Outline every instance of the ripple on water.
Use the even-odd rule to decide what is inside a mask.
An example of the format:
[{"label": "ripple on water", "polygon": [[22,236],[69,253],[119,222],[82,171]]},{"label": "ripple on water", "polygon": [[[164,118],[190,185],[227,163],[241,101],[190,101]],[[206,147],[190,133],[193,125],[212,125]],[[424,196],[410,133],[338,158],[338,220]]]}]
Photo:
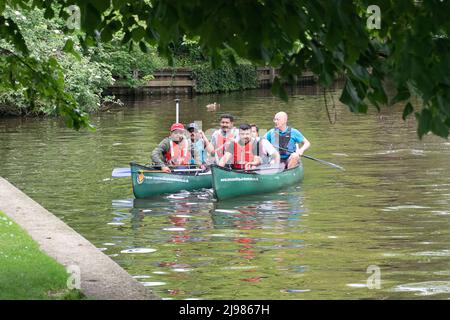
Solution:
[{"label": "ripple on water", "polygon": [[117,199],[113,199],[112,202],[112,207],[115,208],[132,208],[133,206],[133,199],[127,199],[121,200]]},{"label": "ripple on water", "polygon": [[340,156],[347,157],[350,155],[343,153],[331,153],[331,155]]},{"label": "ripple on water", "polygon": [[234,235],[220,234],[211,234],[207,236],[214,237],[234,237]]},{"label": "ripple on water", "polygon": [[280,290],[280,292],[285,293],[302,293],[309,292],[312,290],[308,289],[284,289]]},{"label": "ripple on water", "polygon": [[176,268],[172,269],[172,271],[177,272],[189,272],[193,270],[194,269],[180,268]]},{"label": "ripple on water", "polygon": [[176,194],[173,194],[166,196],[166,199],[187,199],[185,198],[189,197],[190,193],[180,193]]},{"label": "ripple on water", "polygon": [[135,279],[144,279],[151,278],[151,276],[145,275],[137,275],[132,277]]},{"label": "ripple on water", "polygon": [[439,294],[446,293],[450,293],[450,281],[430,281],[426,282],[414,283],[400,285],[391,290],[394,292],[413,292],[417,295],[424,296]]},{"label": "ripple on water", "polygon": [[354,288],[366,288],[367,286],[367,284],[363,283],[349,283],[351,284],[346,284],[346,286]]},{"label": "ripple on water", "polygon": [[239,213],[239,211],[237,210],[230,210],[220,209],[216,209],[215,212],[228,213]]},{"label": "ripple on water", "polygon": [[128,253],[132,254],[137,253],[152,253],[158,250],[154,249],[148,248],[132,248],[134,249],[130,249],[122,250],[121,253]]},{"label": "ripple on water", "polygon": [[186,228],[178,227],[170,227],[168,228],[163,228],[164,231],[171,231],[175,232],[184,231],[186,230]]},{"label": "ripple on water", "polygon": [[418,256],[429,256],[446,257],[450,257],[450,250],[448,250],[444,249],[446,250],[436,251],[427,251],[414,253],[413,255]]},{"label": "ripple on water", "polygon": [[438,215],[450,215],[450,211],[431,211],[433,214]]},{"label": "ripple on water", "polygon": [[141,282],[142,285],[146,287],[159,286],[166,285],[166,283],[164,282]]},{"label": "ripple on water", "polygon": [[221,269],[226,270],[246,270],[258,268],[257,266],[231,266],[229,267],[224,267]]},{"label": "ripple on water", "polygon": [[119,226],[123,225],[126,223],[118,222],[111,222],[106,224],[109,224],[107,225]]},{"label": "ripple on water", "polygon": [[427,209],[431,208],[426,206],[412,205],[401,205],[397,206],[394,206],[386,207],[381,211],[397,211],[407,209]]}]

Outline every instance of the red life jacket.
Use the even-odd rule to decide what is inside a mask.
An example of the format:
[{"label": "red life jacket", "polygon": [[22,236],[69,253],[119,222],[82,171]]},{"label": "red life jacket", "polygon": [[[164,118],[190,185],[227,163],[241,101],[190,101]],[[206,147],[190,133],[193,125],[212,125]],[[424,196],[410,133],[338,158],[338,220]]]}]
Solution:
[{"label": "red life jacket", "polygon": [[243,146],[241,146],[238,142],[234,142],[234,147],[233,162],[232,167],[235,169],[245,169],[245,164],[254,160],[254,157],[252,149],[253,145],[251,140],[249,143]]},{"label": "red life jacket", "polygon": [[234,140],[235,136],[231,133],[231,129],[230,132],[226,136],[222,135],[222,131],[220,129],[219,131],[216,142],[215,151],[219,159],[224,156],[226,147],[226,143],[227,143]]},{"label": "red life jacket", "polygon": [[170,141],[170,148],[169,150],[166,154],[166,159],[168,163],[170,163],[174,165],[188,165],[190,161],[190,154],[188,146],[188,143],[186,139],[183,139],[180,143],[176,143],[172,141]]}]

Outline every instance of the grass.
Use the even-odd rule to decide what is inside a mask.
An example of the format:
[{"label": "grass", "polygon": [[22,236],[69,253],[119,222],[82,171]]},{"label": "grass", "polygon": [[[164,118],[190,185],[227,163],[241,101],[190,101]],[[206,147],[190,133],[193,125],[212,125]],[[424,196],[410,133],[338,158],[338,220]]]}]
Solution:
[{"label": "grass", "polygon": [[77,290],[69,290],[67,287],[68,274],[63,266],[41,251],[37,243],[23,230],[15,223],[0,211],[0,300],[76,300],[84,298],[81,292]]}]

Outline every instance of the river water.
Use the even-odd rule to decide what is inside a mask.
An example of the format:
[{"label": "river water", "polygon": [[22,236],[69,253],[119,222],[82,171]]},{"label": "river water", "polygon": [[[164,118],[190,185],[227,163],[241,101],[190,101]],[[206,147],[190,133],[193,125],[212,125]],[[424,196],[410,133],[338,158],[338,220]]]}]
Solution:
[{"label": "river water", "polygon": [[[289,103],[282,102],[265,90],[181,98],[181,122],[202,121],[204,129],[218,127],[218,114],[228,111],[237,117],[237,122],[255,122],[263,129],[271,128],[273,115],[280,110],[287,111],[291,125],[301,130],[312,144],[307,154],[344,166],[347,171],[343,172],[304,158],[305,178],[302,183],[276,193],[218,202],[214,200],[209,190],[160,196],[147,200],[134,200],[129,178],[111,179],[112,168],[127,166],[130,161],[147,163],[152,149],[166,134],[175,117],[174,98],[159,97],[124,100],[127,107],[91,116],[97,132],[75,132],[54,119],[0,119],[0,174],[59,217],[117,262],[139,281],[165,299],[450,299],[450,142],[431,135],[418,141],[414,117],[405,122],[401,121],[402,108],[396,106],[366,115],[351,114],[338,100],[339,90],[327,94],[328,114],[322,93],[315,85],[291,90]],[[207,113],[205,105],[214,101],[221,104],[220,109]]]}]

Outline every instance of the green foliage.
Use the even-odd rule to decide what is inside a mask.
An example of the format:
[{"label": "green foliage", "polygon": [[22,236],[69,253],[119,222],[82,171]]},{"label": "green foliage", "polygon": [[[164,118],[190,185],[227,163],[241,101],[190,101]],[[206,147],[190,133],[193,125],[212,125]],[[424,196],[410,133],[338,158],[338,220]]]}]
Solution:
[{"label": "green foliage", "polygon": [[[98,62],[103,64],[107,64],[111,67],[111,72],[117,83],[115,84],[132,87],[137,87],[144,84],[148,79],[152,77],[154,70],[167,66],[167,62],[165,59],[158,57],[156,50],[152,47],[145,46],[146,52],[142,51],[142,48],[137,48],[133,46],[130,51],[128,46],[123,45],[116,39],[115,41],[105,44],[98,44],[95,49],[93,59]],[[140,42],[140,47],[142,47],[144,43]]]},{"label": "green foliage", "polygon": [[190,67],[194,65],[201,64],[207,62],[207,59],[203,53],[199,44],[197,40],[190,40],[185,38],[178,41],[171,45],[171,50],[173,55],[173,59],[174,66],[179,67]]},{"label": "green foliage", "polygon": [[113,83],[109,66],[105,63],[101,63],[92,61],[89,54],[83,55],[78,54],[79,42],[75,36],[65,35],[60,31],[64,25],[60,19],[48,20],[44,18],[44,11],[36,9],[29,11],[16,11],[7,8],[4,13],[11,21],[15,21],[16,25],[20,30],[29,52],[26,57],[10,43],[0,39],[0,48],[4,54],[0,56],[0,63],[2,83],[0,87],[0,113],[15,114],[35,114],[62,115],[67,125],[78,129],[84,126],[88,126],[88,118],[87,113],[96,110],[100,106],[102,89]]},{"label": "green foliage", "polygon": [[193,76],[196,81],[196,91],[200,93],[225,92],[238,90],[249,89],[258,87],[257,76],[257,72],[255,67],[248,63],[246,64],[239,64],[235,66],[228,64],[222,64],[222,66],[213,70],[209,64],[204,64],[193,66]]},{"label": "green foliage", "polygon": [[[232,50],[236,55],[249,61],[255,65],[269,65],[280,69],[280,79],[292,82],[305,70],[311,70],[318,75],[320,84],[330,86],[337,75],[343,74],[347,83],[340,99],[354,112],[366,112],[371,104],[377,108],[395,102],[405,103],[404,117],[411,113],[408,104],[410,96],[418,95],[423,104],[416,114],[419,138],[430,132],[447,138],[450,127],[450,42],[448,36],[450,32],[450,1],[382,0],[323,0],[307,1],[277,0],[232,2],[228,0],[168,1],[163,0],[141,1],[108,1],[62,0],[52,1],[32,1],[32,5],[44,9],[48,16],[57,15],[68,18],[64,10],[54,10],[54,2],[64,6],[69,3],[78,5],[81,11],[81,45],[86,48],[96,44],[98,33],[102,41],[110,41],[118,31],[124,44],[135,43],[145,51],[144,43],[157,46],[158,53],[167,58],[170,65],[174,65],[173,54],[180,39],[196,39],[202,54],[208,56],[213,67],[221,67],[222,54],[224,50]],[[9,20],[4,11],[4,2],[0,2],[0,37],[10,42],[22,58],[29,57],[27,47],[17,26]],[[366,22],[369,17],[367,10],[370,5],[378,5],[381,10],[381,29],[368,29]],[[382,82],[389,77],[399,94],[389,101]],[[40,74],[35,77],[22,77],[19,81],[24,87],[26,83],[46,82],[51,75]],[[28,7],[29,1],[12,0],[7,3],[19,11]],[[277,82],[273,85],[273,92],[283,98],[287,98],[282,86]],[[20,64],[18,58],[6,62],[7,73]],[[46,96],[43,87],[36,86],[34,92]],[[66,105],[66,110],[77,108],[69,100]],[[9,87],[15,87],[15,80],[9,76]],[[40,69],[43,73],[45,61],[39,61]],[[232,80],[231,72],[225,72],[223,76]],[[55,93],[48,96],[61,95],[55,84]],[[67,51],[71,51],[71,44],[67,44]],[[7,75],[1,80],[8,81]]]}]

